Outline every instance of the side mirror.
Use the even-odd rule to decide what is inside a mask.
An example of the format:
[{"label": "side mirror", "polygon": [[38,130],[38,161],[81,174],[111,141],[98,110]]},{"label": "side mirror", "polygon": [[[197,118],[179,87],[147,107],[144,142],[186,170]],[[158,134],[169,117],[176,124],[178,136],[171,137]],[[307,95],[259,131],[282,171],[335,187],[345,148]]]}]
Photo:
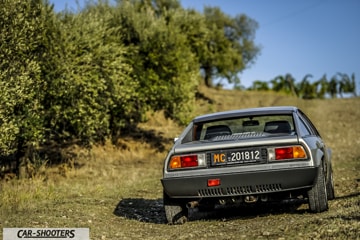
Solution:
[{"label": "side mirror", "polygon": [[176,141],[180,138],[177,137],[173,139],[174,143],[176,143]]}]

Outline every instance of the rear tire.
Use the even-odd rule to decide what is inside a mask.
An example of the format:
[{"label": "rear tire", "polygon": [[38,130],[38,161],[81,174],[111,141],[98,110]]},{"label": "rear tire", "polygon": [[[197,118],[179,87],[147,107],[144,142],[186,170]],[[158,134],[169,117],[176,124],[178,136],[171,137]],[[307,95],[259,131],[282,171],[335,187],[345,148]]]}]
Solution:
[{"label": "rear tire", "polygon": [[316,177],[314,186],[308,191],[309,205],[310,212],[311,211],[317,213],[322,212],[328,210],[328,200],[327,195],[328,197],[326,186],[324,172],[323,166],[324,165],[320,164],[318,171],[317,177]]},{"label": "rear tire", "polygon": [[170,224],[184,224],[188,219],[188,212],[185,204],[180,201],[182,200],[172,199],[164,192],[163,197],[163,201],[167,222]]}]

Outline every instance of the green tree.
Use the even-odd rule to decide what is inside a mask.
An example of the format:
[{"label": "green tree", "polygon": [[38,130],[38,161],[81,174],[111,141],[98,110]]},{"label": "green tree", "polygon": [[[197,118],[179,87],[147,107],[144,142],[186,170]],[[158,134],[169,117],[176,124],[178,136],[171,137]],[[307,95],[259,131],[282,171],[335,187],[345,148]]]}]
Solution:
[{"label": "green tree", "polygon": [[52,131],[50,135],[52,139],[78,139],[85,143],[102,141],[111,134],[116,134],[130,122],[137,119],[142,112],[136,106],[138,98],[138,89],[139,83],[136,78],[131,78],[132,68],[127,59],[128,49],[115,37],[113,29],[109,27],[108,23],[113,16],[113,11],[107,3],[100,3],[95,5],[89,4],[79,13],[64,12],[59,15],[59,23],[62,30],[60,47],[62,51],[61,58],[63,62],[59,67],[62,71],[61,75],[49,81],[46,99],[49,103],[47,107],[47,123]]},{"label": "green tree", "polygon": [[336,75],[332,77],[329,82],[328,88],[328,92],[332,98],[336,98],[336,97],[338,93],[338,80],[336,76]]},{"label": "green tree", "polygon": [[352,96],[356,96],[356,89],[355,76],[353,73],[351,77],[347,74],[341,73],[337,73],[340,79],[338,80],[339,88],[339,93],[341,97],[343,97],[343,93],[350,93],[354,95]]},{"label": "green tree", "polygon": [[325,98],[326,92],[327,94],[329,84],[327,80],[326,74],[324,74],[321,79],[320,79],[314,83],[314,84],[316,88],[317,98],[318,98],[322,99]]},{"label": "green tree", "polygon": [[312,85],[308,79],[313,77],[314,76],[310,74],[306,74],[308,75],[305,75],[301,82],[298,84],[297,88],[299,93],[299,97],[303,98],[304,99],[311,99],[316,98],[317,94],[317,87],[316,83]]},{"label": "green tree", "polygon": [[295,80],[292,76],[291,74],[287,74],[284,76],[280,75],[270,81],[272,85],[272,90],[279,92],[280,91],[287,93],[289,93],[295,96],[299,95],[298,94],[296,91],[295,86]]},{"label": "green tree", "polygon": [[268,82],[262,81],[256,80],[258,81],[253,81],[252,85],[253,86],[248,89],[250,90],[261,91],[265,91],[270,90],[270,88],[268,84]]},{"label": "green tree", "polygon": [[295,84],[295,80],[291,74],[286,74],[285,78],[285,82],[287,87],[287,91],[288,91],[294,96],[298,96],[298,92],[296,90]]},{"label": "green tree", "polygon": [[0,96],[1,107],[0,108],[0,144],[1,154],[16,154],[18,160],[30,149],[42,142],[44,134],[43,121],[44,110],[42,104],[44,96],[44,92],[47,86],[43,78],[44,72],[44,64],[47,60],[48,55],[47,42],[48,33],[47,26],[52,22],[46,22],[53,17],[52,13],[52,9],[48,3],[43,4],[43,0],[26,0],[22,1],[2,0],[0,11],[0,21],[2,25],[0,29]]},{"label": "green tree", "polygon": [[255,44],[253,40],[258,25],[255,21],[245,15],[238,15],[233,18],[225,14],[217,7],[205,7],[204,10],[205,21],[208,31],[205,39],[201,39],[206,46],[205,50],[198,57],[204,77],[205,83],[208,86],[212,86],[212,79],[217,78],[226,78],[228,82],[238,84],[241,80],[236,76],[251,64],[259,53],[259,49]]},{"label": "green tree", "polygon": [[174,10],[181,9],[181,5],[179,1],[177,0],[134,0],[134,4],[138,9],[139,10],[142,8],[151,8],[154,12],[156,16],[160,17],[164,15],[164,13],[165,13],[170,10]]},{"label": "green tree", "polygon": [[186,35],[183,34],[179,24],[186,16],[186,12],[174,9],[164,10],[160,16],[155,12],[153,8],[145,5],[139,8],[139,7],[127,2],[122,2],[117,8],[116,18],[112,19],[111,25],[115,27],[122,37],[124,44],[135,49],[136,53],[129,55],[134,67],[134,77],[139,80],[140,85],[138,91],[139,95],[143,97],[141,104],[152,110],[164,110],[166,116],[184,123],[189,120],[191,115],[196,88],[198,84],[198,72],[199,66],[194,55],[191,50]]},{"label": "green tree", "polygon": [[351,87],[354,98],[355,97],[357,96],[356,85],[355,74],[354,72],[351,76]]}]

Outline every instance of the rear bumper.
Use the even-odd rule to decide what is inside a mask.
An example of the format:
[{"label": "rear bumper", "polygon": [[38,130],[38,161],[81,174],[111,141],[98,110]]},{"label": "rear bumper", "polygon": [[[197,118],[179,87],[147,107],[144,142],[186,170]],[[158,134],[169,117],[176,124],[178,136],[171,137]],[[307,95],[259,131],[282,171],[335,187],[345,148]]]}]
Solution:
[{"label": "rear bumper", "polygon": [[[214,197],[237,196],[253,194],[259,194],[281,192],[307,188],[311,188],[316,177],[318,168],[312,167],[308,167],[306,168],[284,169],[252,172],[236,173],[213,175],[207,175],[191,177],[179,177],[165,178],[161,179],[164,190],[169,197],[176,198],[201,198]],[[220,186],[208,187],[207,184],[209,179],[220,179]]]}]

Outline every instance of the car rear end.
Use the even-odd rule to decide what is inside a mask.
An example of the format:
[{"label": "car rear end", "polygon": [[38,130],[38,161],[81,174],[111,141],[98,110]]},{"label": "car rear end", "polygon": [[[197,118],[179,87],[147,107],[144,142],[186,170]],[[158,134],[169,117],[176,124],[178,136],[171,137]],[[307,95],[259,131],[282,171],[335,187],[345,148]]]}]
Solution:
[{"label": "car rear end", "polygon": [[[199,152],[192,151],[186,152],[178,152],[170,157],[162,182],[166,193],[175,198],[185,198],[240,195],[282,191],[307,187],[311,187],[316,171],[311,160],[305,155],[306,157],[295,160],[294,155],[303,155],[306,149],[295,140],[292,144],[288,138],[285,145],[273,145],[270,139],[267,146],[254,144],[251,146],[231,146],[231,144],[226,145],[226,150],[220,149],[211,149]],[[176,170],[170,170],[175,161],[180,167],[176,166]]]},{"label": "car rear end", "polygon": [[195,119],[186,129],[174,145],[167,157],[164,164],[164,175],[161,181],[164,189],[164,197],[185,206],[192,207],[203,204],[211,204],[233,202],[241,203],[245,202],[268,201],[273,199],[296,198],[304,196],[312,186],[317,174],[317,169],[313,156],[313,150],[297,133],[295,110],[291,108],[277,109],[246,112],[229,112],[221,114],[209,115]]}]

